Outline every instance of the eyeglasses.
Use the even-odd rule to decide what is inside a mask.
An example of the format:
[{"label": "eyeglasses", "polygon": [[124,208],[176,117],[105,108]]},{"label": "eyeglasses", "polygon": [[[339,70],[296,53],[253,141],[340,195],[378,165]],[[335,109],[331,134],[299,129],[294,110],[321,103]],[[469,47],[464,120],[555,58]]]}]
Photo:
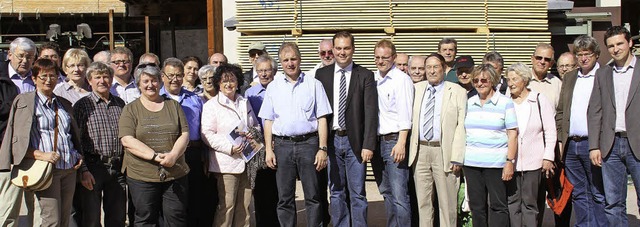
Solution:
[{"label": "eyeglasses", "polygon": [[86,68],[86,65],[84,64],[69,64],[71,65],[66,65],[66,67],[72,69],[72,68],[76,68],[76,67],[81,69]]},{"label": "eyeglasses", "polygon": [[34,58],[35,56],[31,54],[14,54],[13,56],[19,60],[30,60]]},{"label": "eyeglasses", "polygon": [[575,68],[576,64],[566,64],[562,65],[558,65],[558,67],[556,68],[561,69],[571,69]]},{"label": "eyeglasses", "polygon": [[163,72],[164,77],[165,76],[170,80],[182,79],[184,76],[184,74],[167,74]]},{"label": "eyeglasses", "polygon": [[330,50],[328,51],[321,51],[319,52],[320,56],[324,56],[326,55],[333,56],[333,52]]},{"label": "eyeglasses", "polygon": [[544,60],[546,62],[550,62],[554,59],[550,58],[549,58],[541,56],[534,56],[534,57],[537,61],[541,61]]},{"label": "eyeglasses", "polygon": [[482,79],[475,78],[471,80],[473,81],[471,82],[475,83],[479,83],[479,82],[483,84],[488,83],[489,83],[489,79],[484,78]]},{"label": "eyeglasses", "polygon": [[58,80],[58,76],[56,75],[38,75],[37,77],[41,80],[45,81],[47,80],[56,81]]},{"label": "eyeglasses", "polygon": [[581,58],[585,57],[589,58],[594,56],[596,54],[592,52],[589,53],[581,53],[576,55],[577,58]]},{"label": "eyeglasses", "polygon": [[109,63],[116,65],[125,64],[129,64],[132,62],[129,60],[115,60],[117,61],[112,61]]},{"label": "eyeglasses", "polygon": [[374,59],[376,61],[381,61],[379,60],[386,61],[390,60],[392,56],[375,56]]},{"label": "eyeglasses", "polygon": [[261,70],[257,70],[255,71],[259,74],[266,74],[270,72],[273,72],[273,69],[265,69]]}]

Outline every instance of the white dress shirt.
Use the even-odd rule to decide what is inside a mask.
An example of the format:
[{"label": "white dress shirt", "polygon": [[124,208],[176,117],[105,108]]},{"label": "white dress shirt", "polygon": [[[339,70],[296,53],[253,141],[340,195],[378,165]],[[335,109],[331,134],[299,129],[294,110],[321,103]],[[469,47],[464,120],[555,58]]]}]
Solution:
[{"label": "white dress shirt", "polygon": [[616,115],[615,132],[626,132],[626,121],[625,117],[628,97],[635,65],[636,63],[636,56],[630,56],[632,59],[629,65],[625,67],[618,67],[612,62],[613,74],[613,80],[616,110]]},{"label": "white dress shirt", "polygon": [[414,93],[413,81],[405,73],[393,66],[383,78],[378,70],[375,73],[375,78],[377,85],[378,96],[379,116],[378,135],[382,135],[411,129],[412,108]]},{"label": "white dress shirt", "polygon": [[571,110],[569,132],[569,136],[588,137],[587,116],[587,110],[589,103],[590,98],[594,83],[596,70],[600,67],[597,62],[593,69],[589,73],[583,74],[580,69],[578,72],[577,77],[572,96],[571,105]]},{"label": "white dress shirt", "polygon": [[[342,75],[340,71],[342,68],[337,64],[335,64],[334,72],[333,87],[333,103],[332,107],[334,115],[331,125],[333,130],[345,130],[347,128],[341,129],[339,125],[339,119],[338,121],[340,110],[339,112],[340,89],[340,79]],[[346,94],[348,98],[349,87],[353,68],[353,61],[349,65],[344,68],[345,72],[346,82]]]}]

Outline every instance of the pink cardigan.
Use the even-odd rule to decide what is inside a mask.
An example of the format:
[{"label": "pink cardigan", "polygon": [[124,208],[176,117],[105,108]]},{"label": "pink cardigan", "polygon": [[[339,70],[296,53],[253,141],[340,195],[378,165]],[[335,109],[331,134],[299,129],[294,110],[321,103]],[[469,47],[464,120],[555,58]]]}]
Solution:
[{"label": "pink cardigan", "polygon": [[[536,170],[541,168],[543,159],[553,161],[555,155],[554,151],[557,134],[555,120],[555,110],[550,102],[544,95],[540,94],[539,99],[541,112],[538,109],[537,92],[531,90],[526,100],[521,103],[521,105],[529,105],[529,113],[523,115],[528,116],[523,119],[518,119],[518,121],[524,120],[526,125],[525,128],[519,128],[518,141],[518,153],[516,157],[516,171],[527,171]],[[546,145],[543,141],[543,135],[540,114],[542,115],[542,122],[544,125],[544,134]]]},{"label": "pink cardigan", "polygon": [[241,96],[236,94],[236,102],[234,103],[224,95],[220,94],[212,98],[204,104],[201,122],[201,133],[203,142],[209,146],[210,156],[209,171],[217,173],[229,173],[236,174],[245,172],[245,162],[240,153],[231,155],[232,144],[227,138],[229,132],[237,127],[239,122],[241,122],[248,127],[259,127],[252,109],[247,100]]}]

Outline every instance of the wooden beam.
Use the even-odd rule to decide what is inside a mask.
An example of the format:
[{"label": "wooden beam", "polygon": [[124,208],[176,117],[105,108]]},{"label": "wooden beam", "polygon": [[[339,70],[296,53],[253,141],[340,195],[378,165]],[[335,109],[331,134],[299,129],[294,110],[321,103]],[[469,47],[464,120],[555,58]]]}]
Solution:
[{"label": "wooden beam", "polygon": [[145,16],[144,18],[145,24],[145,53],[149,53],[150,51],[150,44],[149,27],[149,16]]},{"label": "wooden beam", "polygon": [[208,55],[210,56],[215,53],[221,53],[224,51],[223,38],[223,31],[222,4],[222,0],[207,0],[207,34],[208,38],[207,41],[208,51]]},{"label": "wooden beam", "polygon": [[114,22],[114,11],[115,10],[111,9],[109,11],[108,23],[109,29],[109,49],[111,52],[114,48],[114,30],[113,26]]}]

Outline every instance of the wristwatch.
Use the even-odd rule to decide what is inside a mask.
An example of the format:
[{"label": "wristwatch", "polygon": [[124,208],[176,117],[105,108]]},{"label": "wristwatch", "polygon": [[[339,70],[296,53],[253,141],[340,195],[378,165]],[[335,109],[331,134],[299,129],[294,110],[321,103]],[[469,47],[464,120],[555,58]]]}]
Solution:
[{"label": "wristwatch", "polygon": [[515,159],[512,159],[506,158],[507,163],[508,162],[512,162],[510,163],[515,164],[516,160],[515,162]]},{"label": "wristwatch", "polygon": [[319,146],[319,150],[328,151],[328,148],[325,146],[321,146],[320,148]]}]

